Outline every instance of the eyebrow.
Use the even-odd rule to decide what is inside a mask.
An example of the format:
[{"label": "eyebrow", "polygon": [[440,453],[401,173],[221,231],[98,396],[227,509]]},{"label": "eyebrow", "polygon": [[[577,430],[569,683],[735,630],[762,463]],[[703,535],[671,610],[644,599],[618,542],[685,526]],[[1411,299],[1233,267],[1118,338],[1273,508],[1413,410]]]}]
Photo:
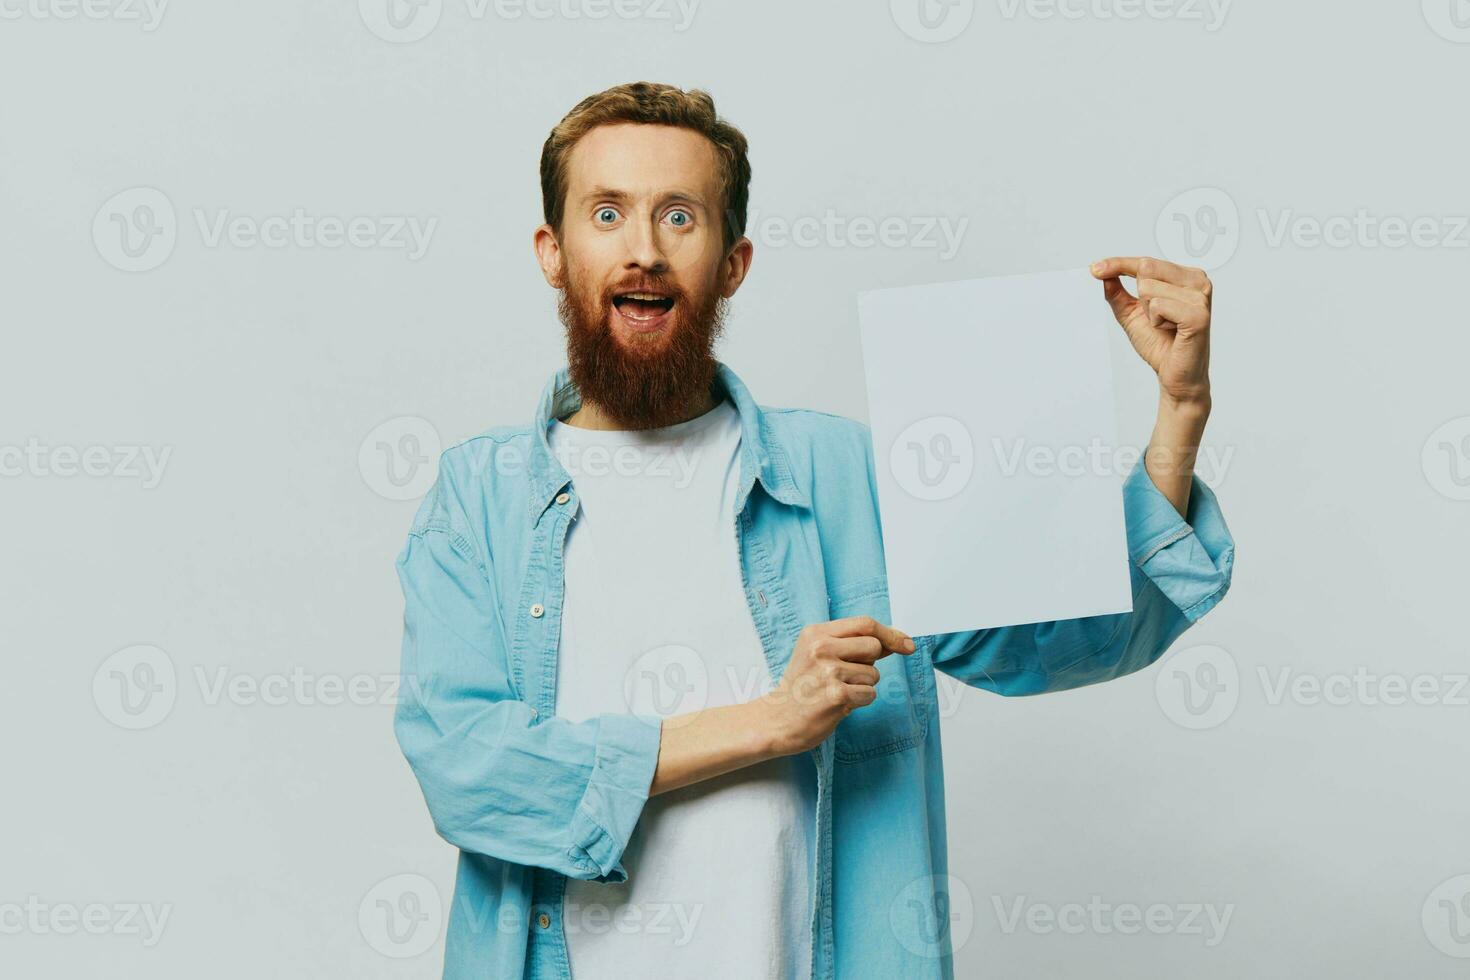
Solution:
[{"label": "eyebrow", "polygon": [[[582,198],[583,203],[595,200],[607,200],[621,203],[630,199],[631,195],[624,191],[602,186],[597,186],[588,191]],[[703,207],[707,207],[702,196],[691,191],[683,190],[673,190],[664,194],[658,199],[660,203],[668,203],[678,201],[688,202]]]}]

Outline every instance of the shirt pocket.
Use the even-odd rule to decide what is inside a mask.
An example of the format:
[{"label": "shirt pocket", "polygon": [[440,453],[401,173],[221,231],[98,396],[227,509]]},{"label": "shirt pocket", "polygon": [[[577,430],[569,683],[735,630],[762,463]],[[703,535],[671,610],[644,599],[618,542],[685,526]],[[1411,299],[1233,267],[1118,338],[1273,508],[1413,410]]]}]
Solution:
[{"label": "shirt pocket", "polygon": [[[922,644],[912,655],[888,654],[875,664],[880,674],[874,703],[856,709],[837,726],[835,760],[839,763],[857,763],[872,758],[903,751],[921,743],[926,736],[934,697],[933,669],[926,646]],[[889,623],[890,611],[886,577],[879,576],[846,585],[828,595],[830,619],[868,615],[885,624]]]}]

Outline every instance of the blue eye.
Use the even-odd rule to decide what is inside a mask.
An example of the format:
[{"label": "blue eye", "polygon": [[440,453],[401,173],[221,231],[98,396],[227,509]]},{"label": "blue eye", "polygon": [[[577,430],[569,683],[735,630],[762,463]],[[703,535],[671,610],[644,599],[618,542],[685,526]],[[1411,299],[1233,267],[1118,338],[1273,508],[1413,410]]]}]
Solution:
[{"label": "blue eye", "polygon": [[691,215],[687,211],[677,210],[669,214],[668,219],[673,226],[678,227],[685,227],[693,220]]},{"label": "blue eye", "polygon": [[603,208],[598,211],[596,215],[596,220],[602,223],[612,223],[616,221],[618,217],[618,212],[612,208]]}]

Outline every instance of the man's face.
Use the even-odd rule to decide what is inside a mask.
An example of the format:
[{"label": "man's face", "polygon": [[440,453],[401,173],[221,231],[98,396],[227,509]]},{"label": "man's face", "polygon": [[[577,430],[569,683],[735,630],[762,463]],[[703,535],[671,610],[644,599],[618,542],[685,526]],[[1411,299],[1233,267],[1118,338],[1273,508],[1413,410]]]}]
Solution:
[{"label": "man's face", "polygon": [[535,236],[538,257],[549,282],[562,291],[560,311],[568,332],[569,359],[574,381],[583,394],[629,428],[646,428],[678,421],[691,402],[707,390],[714,374],[713,346],[721,326],[725,301],[738,288],[750,260],[751,244],[742,238],[728,253],[723,244],[724,217],[717,152],[705,137],[687,129],[652,125],[620,124],[597,127],[581,139],[569,153],[567,192],[560,235],[544,225]]}]

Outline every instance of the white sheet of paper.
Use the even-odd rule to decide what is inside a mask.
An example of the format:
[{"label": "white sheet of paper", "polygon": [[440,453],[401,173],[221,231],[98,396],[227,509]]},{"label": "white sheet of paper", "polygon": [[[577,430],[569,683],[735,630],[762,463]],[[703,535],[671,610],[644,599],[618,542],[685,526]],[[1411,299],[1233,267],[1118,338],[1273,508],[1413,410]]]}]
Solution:
[{"label": "white sheet of paper", "polygon": [[1115,328],[1099,284],[1086,269],[963,281],[860,293],[858,305],[893,625],[915,636],[1130,611],[1132,606],[1115,412],[1107,331]]}]

